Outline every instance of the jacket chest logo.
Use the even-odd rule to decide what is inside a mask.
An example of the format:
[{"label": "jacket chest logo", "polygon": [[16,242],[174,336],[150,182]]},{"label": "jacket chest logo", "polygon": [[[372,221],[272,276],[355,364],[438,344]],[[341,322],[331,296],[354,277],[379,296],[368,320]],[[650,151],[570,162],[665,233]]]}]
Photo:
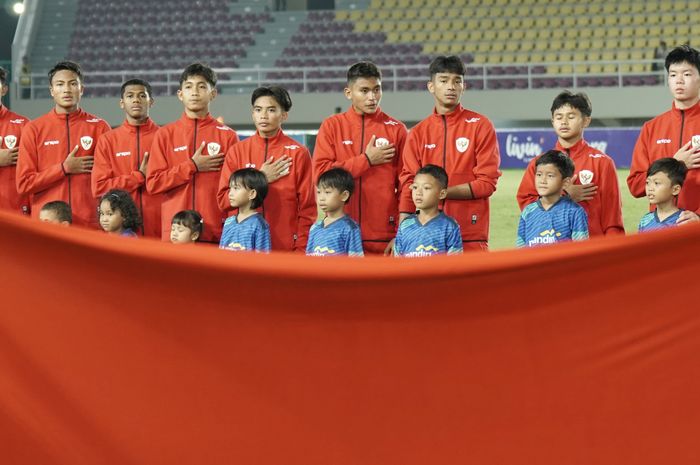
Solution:
[{"label": "jacket chest logo", "polygon": [[80,142],[83,149],[87,151],[90,150],[91,147],[93,143],[93,138],[89,136],[84,136],[80,138]]},{"label": "jacket chest logo", "polygon": [[390,142],[385,138],[377,138],[375,141],[375,146],[378,147],[382,147],[390,145]]},{"label": "jacket chest logo", "polygon": [[693,135],[691,140],[692,146],[695,150],[696,149],[700,148],[700,135]]},{"label": "jacket chest logo", "polygon": [[209,155],[214,156],[218,155],[220,151],[221,147],[218,143],[214,142],[211,142],[207,144],[207,150],[209,154]]},{"label": "jacket chest logo", "polygon": [[15,147],[17,140],[16,136],[12,135],[8,135],[4,137],[4,141],[6,146],[8,149],[12,149]]},{"label": "jacket chest logo", "polygon": [[594,174],[592,171],[588,170],[581,170],[579,173],[579,179],[582,185],[586,185],[591,183],[593,180]]},{"label": "jacket chest logo", "polygon": [[455,144],[457,149],[460,153],[464,153],[468,149],[469,145],[470,142],[468,138],[464,137],[459,137],[461,138],[456,139]]}]

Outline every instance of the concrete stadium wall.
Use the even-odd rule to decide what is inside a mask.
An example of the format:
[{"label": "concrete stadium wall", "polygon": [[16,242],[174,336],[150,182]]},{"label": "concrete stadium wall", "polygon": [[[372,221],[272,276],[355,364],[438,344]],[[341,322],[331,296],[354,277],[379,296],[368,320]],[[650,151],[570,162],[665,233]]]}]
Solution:
[{"label": "concrete stadium wall", "polygon": [[[535,90],[493,91],[467,91],[462,101],[465,106],[489,117],[499,128],[514,128],[522,126],[548,125],[550,104],[559,91],[555,89],[539,89]],[[592,99],[594,123],[607,126],[630,125],[629,121],[648,119],[670,108],[671,98],[666,86],[652,87],[606,88],[584,89]],[[341,93],[328,94],[292,94],[294,103],[286,128],[315,129],[325,117],[334,113],[338,108],[344,112],[350,104]],[[381,107],[388,113],[411,126],[432,111],[433,101],[427,90],[423,92],[385,92]],[[227,124],[235,128],[252,128],[249,95],[220,95],[212,106],[212,115],[223,116]],[[117,98],[90,98],[88,85],[82,104],[84,109],[105,119],[112,126],[118,126],[123,120],[123,114],[119,108]],[[161,125],[174,120],[182,111],[182,105],[176,97],[162,97],[157,99],[152,112],[153,119]],[[53,106],[51,99],[27,100],[14,99],[13,110],[32,119],[45,113]]]}]

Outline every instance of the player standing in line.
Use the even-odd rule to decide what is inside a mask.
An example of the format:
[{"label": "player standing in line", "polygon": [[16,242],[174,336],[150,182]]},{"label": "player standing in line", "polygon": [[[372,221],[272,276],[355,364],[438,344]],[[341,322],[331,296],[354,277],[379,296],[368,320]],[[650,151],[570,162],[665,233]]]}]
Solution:
[{"label": "player standing in line", "polygon": [[399,219],[399,210],[398,206],[400,190],[399,175],[401,171],[402,157],[407,131],[404,124],[383,112],[379,107],[382,96],[381,72],[372,62],[359,62],[350,67],[347,74],[347,83],[344,93],[352,106],[344,113],[331,116],[323,121],[317,136],[313,159],[314,179],[318,180],[319,176],[332,168],[342,168],[351,173],[355,183],[355,192],[346,207],[346,213],[360,225],[364,251],[368,254],[390,254]]},{"label": "player standing in line", "polygon": [[92,173],[92,193],[98,198],[114,188],[129,192],[140,213],[142,220],[141,232],[144,236],[156,238],[161,237],[161,221],[160,212],[162,199],[162,195],[151,195],[145,191],[145,186],[150,146],[159,127],[149,118],[149,111],[154,102],[150,84],[140,79],[132,79],[121,85],[120,107],[125,113],[125,120],[121,126],[103,135],[98,142],[95,153],[94,167]]},{"label": "player standing in line", "polygon": [[685,163],[688,170],[685,182],[678,198],[677,206],[684,210],[678,219],[679,223],[700,220],[700,160],[700,52],[686,45],[672,49],[665,59],[665,68],[668,73],[668,86],[673,98],[672,108],[644,124],[634,149],[630,171],[627,181],[631,194],[638,198],[645,196],[645,188],[648,169],[653,162],[659,158],[672,157]]},{"label": "player standing in line", "polygon": [[210,105],[217,95],[216,85],[217,79],[215,72],[207,66],[200,63],[193,63],[185,68],[180,78],[180,87],[177,94],[184,107],[184,112],[180,119],[163,127],[157,132],[152,144],[146,179],[147,191],[152,194],[163,194],[161,213],[161,236],[164,241],[170,241],[171,219],[178,211],[190,209],[199,211],[204,221],[203,230],[200,242],[218,244],[225,218],[216,201],[219,177],[225,154],[230,147],[239,141],[235,131],[214,119],[209,112]]},{"label": "player standing in line", "polygon": [[432,164],[442,167],[448,174],[450,183],[442,210],[460,224],[464,250],[487,250],[489,229],[489,198],[495,191],[498,178],[502,175],[499,170],[500,158],[495,130],[491,122],[484,116],[462,107],[460,101],[465,89],[464,80],[465,66],[458,56],[439,56],[429,65],[430,79],[427,86],[435,101],[434,113],[416,125],[409,133],[403,155],[402,186],[400,207],[402,219],[415,211],[409,187],[413,183],[414,175],[421,167]]},{"label": "player standing in line", "polygon": [[[589,223],[588,229],[591,236],[602,235],[624,234],[620,192],[614,161],[607,155],[589,145],[583,138],[585,128],[591,123],[592,105],[586,94],[564,91],[555,98],[551,106],[552,124],[558,138],[555,149],[569,156],[575,164],[575,173],[565,189],[570,199],[580,204],[586,211]],[[517,200],[521,210],[539,198],[535,183],[535,167],[537,158],[531,160],[524,174],[517,193]]]},{"label": "player standing in line", "polygon": [[29,200],[28,196],[19,194],[17,190],[16,179],[16,168],[22,129],[30,120],[11,111],[2,104],[1,98],[6,95],[9,90],[6,70],[0,67],[0,209],[25,214],[30,214]]},{"label": "player standing in line", "polygon": [[50,112],[29,123],[23,130],[17,166],[17,190],[22,194],[30,195],[32,217],[37,218],[42,205],[50,201],[63,200],[71,206],[74,225],[88,226],[94,229],[99,228],[95,206],[95,200],[90,188],[90,175],[93,165],[93,154],[99,137],[111,129],[105,121],[80,109],[80,101],[84,91],[82,71],[78,64],[70,61],[64,61],[56,64],[49,72],[49,91],[56,105]]}]

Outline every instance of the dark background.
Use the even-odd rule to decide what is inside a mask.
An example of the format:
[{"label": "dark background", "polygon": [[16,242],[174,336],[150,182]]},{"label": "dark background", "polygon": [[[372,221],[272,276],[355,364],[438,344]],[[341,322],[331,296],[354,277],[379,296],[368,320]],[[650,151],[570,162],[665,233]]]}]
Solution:
[{"label": "dark background", "polygon": [[19,16],[13,14],[7,9],[6,5],[12,5],[4,0],[0,0],[0,61],[9,61],[11,58],[11,49],[15,31]]}]

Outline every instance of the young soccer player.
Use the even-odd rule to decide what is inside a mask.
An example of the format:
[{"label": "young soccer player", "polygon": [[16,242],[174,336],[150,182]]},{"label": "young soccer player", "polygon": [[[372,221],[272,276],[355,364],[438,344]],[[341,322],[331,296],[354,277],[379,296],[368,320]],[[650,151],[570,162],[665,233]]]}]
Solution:
[{"label": "young soccer player", "polygon": [[136,231],[141,225],[141,219],[138,210],[129,193],[118,189],[114,189],[109,191],[101,197],[98,206],[98,214],[101,228],[107,233],[127,237],[137,237]]},{"label": "young soccer player", "polygon": [[390,254],[399,218],[398,204],[400,189],[399,175],[401,171],[402,154],[407,134],[405,125],[382,111],[380,105],[382,94],[382,75],[376,64],[369,62],[358,62],[349,68],[347,74],[347,84],[344,91],[345,96],[350,102],[350,108],[344,113],[331,116],[323,121],[317,136],[313,157],[314,179],[334,167],[340,167],[350,172],[355,180],[356,191],[346,207],[346,213],[360,225],[364,250],[368,254]]},{"label": "young soccer player", "polygon": [[647,213],[640,221],[638,231],[643,232],[676,226],[683,210],[677,207],[676,203],[683,186],[688,170],[684,163],[673,158],[660,158],[652,163],[648,171],[645,189],[651,207],[655,207],[654,211]]},{"label": "young soccer player", "polygon": [[583,240],[588,238],[588,220],[584,209],[568,197],[563,195],[563,191],[570,185],[575,169],[574,162],[564,153],[555,150],[551,150],[537,158],[535,169],[535,185],[540,198],[526,206],[521,214],[516,243],[517,247],[529,247],[571,240]]},{"label": "young soccer player", "polygon": [[665,68],[668,73],[668,84],[673,100],[672,108],[644,124],[634,149],[630,171],[627,181],[631,194],[635,197],[639,198],[645,195],[647,173],[650,165],[659,158],[672,157],[682,161],[688,169],[684,186],[679,195],[677,206],[685,211],[680,214],[679,222],[699,220],[700,206],[700,143],[700,52],[686,45],[672,49],[666,57]]},{"label": "young soccer player", "polygon": [[2,104],[2,98],[9,92],[7,71],[0,66],[0,209],[28,215],[30,211],[29,199],[27,195],[18,193],[16,182],[16,168],[22,129],[30,120],[11,111]]},{"label": "young soccer player", "polygon": [[38,217],[40,221],[68,226],[72,224],[72,213],[70,207],[66,202],[60,201],[52,201],[45,204],[42,207],[39,213]]},{"label": "young soccer player", "polygon": [[157,132],[152,144],[146,178],[146,187],[150,194],[164,194],[161,211],[161,236],[164,241],[170,241],[170,220],[176,212],[187,209],[200,211],[204,220],[204,228],[199,241],[218,244],[225,215],[220,210],[216,200],[219,177],[225,154],[232,145],[239,141],[235,131],[214,119],[209,112],[210,105],[217,96],[216,83],[218,78],[212,69],[200,63],[194,63],[185,68],[180,78],[180,87],[177,94],[184,107],[184,112],[180,119],[163,127]]},{"label": "young soccer player", "polygon": [[353,219],[346,215],[344,210],[354,190],[354,181],[352,175],[347,171],[341,168],[332,168],[321,175],[318,180],[317,187],[317,201],[319,209],[324,212],[325,217],[311,226],[306,252],[307,255],[322,256],[333,255],[364,256],[359,225]]},{"label": "young soccer player", "polygon": [[419,169],[415,176],[411,186],[412,194],[412,200],[418,212],[409,216],[400,223],[394,246],[394,254],[398,256],[414,257],[441,254],[458,254],[463,252],[462,237],[459,224],[453,219],[439,210],[439,204],[447,197],[448,183],[448,175],[444,169],[436,165],[428,164]]},{"label": "young soccer player", "polygon": [[409,187],[413,184],[414,174],[423,166],[430,164],[441,166],[447,171],[451,184],[447,189],[446,199],[442,202],[444,212],[455,219],[460,226],[465,250],[486,250],[488,246],[489,220],[489,197],[495,192],[497,181],[501,174],[499,170],[500,158],[496,135],[493,125],[485,116],[461,107],[460,101],[465,89],[464,82],[465,66],[458,56],[439,56],[429,65],[430,79],[427,86],[435,102],[434,113],[411,129],[404,149],[401,179],[402,187],[400,209],[403,218],[415,210]]},{"label": "young soccer player", "polygon": [[[571,181],[566,189],[569,198],[583,207],[587,214],[589,223],[588,228],[590,236],[624,234],[619,185],[614,161],[607,155],[589,145],[583,138],[584,130],[591,123],[592,105],[586,94],[565,91],[557,95],[551,106],[552,124],[558,138],[555,149],[569,156],[575,164],[575,171]],[[535,178],[535,169],[536,159],[532,159],[527,167],[517,193],[517,200],[521,210],[538,199]]]},{"label": "young soccer player", "polygon": [[32,216],[37,218],[41,205],[52,200],[63,200],[71,206],[74,224],[95,228],[99,227],[95,212],[94,199],[90,185],[90,174],[93,164],[93,155],[96,144],[101,135],[111,129],[106,122],[82,110],[79,105],[84,89],[82,71],[77,63],[65,61],[56,64],[48,73],[50,90],[55,106],[50,112],[27,124],[23,131],[17,165],[17,188],[20,194],[30,195]]},{"label": "young soccer player", "polygon": [[310,155],[308,149],[284,134],[281,125],[287,118],[292,105],[291,97],[284,88],[272,86],[256,88],[251,96],[252,118],[256,127],[256,134],[231,147],[227,153],[219,182],[218,201],[222,210],[230,212],[233,206],[228,202],[230,173],[245,167],[257,168],[265,174],[269,185],[268,193],[261,213],[263,218],[270,224],[272,250],[305,251],[309,228],[318,216],[313,196],[313,186]]},{"label": "young soccer player", "polygon": [[147,237],[161,237],[161,223],[160,210],[163,199],[161,195],[152,195],[145,191],[145,186],[150,147],[158,127],[149,117],[150,108],[154,103],[150,84],[140,79],[131,79],[122,84],[119,104],[125,115],[125,120],[121,126],[104,134],[97,143],[91,181],[93,196],[98,197],[113,189],[121,189],[130,193],[140,212],[143,223],[140,233]]},{"label": "young soccer player", "polygon": [[268,184],[265,174],[253,168],[245,168],[235,171],[230,177],[229,201],[232,207],[239,210],[237,215],[229,217],[225,222],[221,240],[219,247],[223,249],[238,251],[270,252],[271,247],[270,228],[263,216],[255,210],[262,206],[268,191]]},{"label": "young soccer player", "polygon": [[193,210],[185,210],[177,213],[173,216],[171,224],[171,232],[170,239],[173,244],[191,244],[197,242],[202,233],[203,223],[201,215],[197,212]]}]

